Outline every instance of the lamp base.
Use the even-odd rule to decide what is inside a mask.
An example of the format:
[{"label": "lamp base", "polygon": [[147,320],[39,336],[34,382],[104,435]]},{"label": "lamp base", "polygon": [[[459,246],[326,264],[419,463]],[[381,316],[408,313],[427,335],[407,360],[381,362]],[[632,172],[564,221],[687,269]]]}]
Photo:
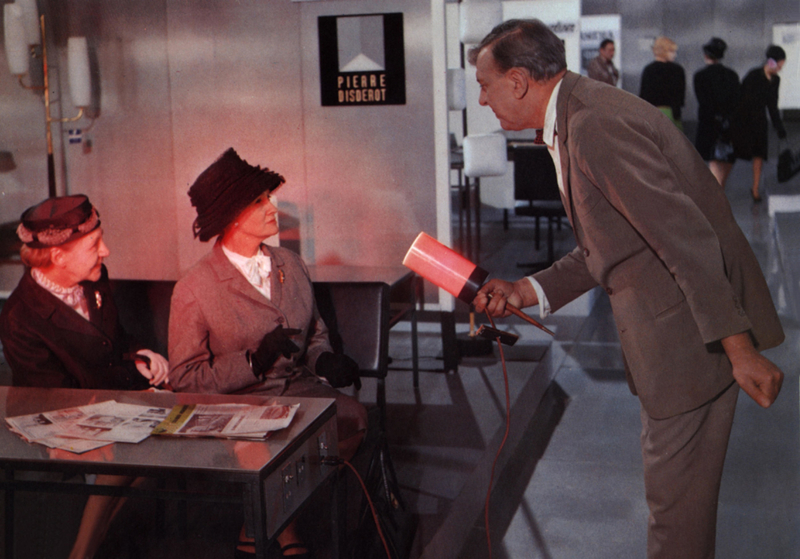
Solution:
[{"label": "lamp base", "polygon": [[493,354],[493,349],[494,341],[478,336],[462,335],[458,335],[456,339],[459,357],[479,357]]}]

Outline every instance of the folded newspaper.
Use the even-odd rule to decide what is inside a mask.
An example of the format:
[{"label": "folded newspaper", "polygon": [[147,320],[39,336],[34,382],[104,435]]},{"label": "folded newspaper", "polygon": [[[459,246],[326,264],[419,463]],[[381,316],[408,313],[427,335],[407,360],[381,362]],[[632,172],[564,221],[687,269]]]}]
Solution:
[{"label": "folded newspaper", "polygon": [[11,430],[27,441],[80,454],[116,442],[137,443],[147,438],[149,434],[253,439],[264,440],[270,432],[287,427],[291,422],[299,405],[280,405],[258,406],[235,404],[203,405],[187,404],[167,408],[119,403],[113,400],[100,403],[7,418],[6,421]]},{"label": "folded newspaper", "polygon": [[212,405],[186,404],[174,406],[168,417],[153,430],[153,434],[198,437],[215,437],[257,440],[264,440],[270,432],[286,428],[291,422],[300,404],[257,406],[242,404],[222,404]]},{"label": "folded newspaper", "polygon": [[60,448],[77,454],[116,442],[137,443],[147,438],[153,430],[171,411],[167,408],[119,403],[113,400],[100,403],[21,416],[5,418],[11,430],[29,442],[41,444],[51,448]]}]

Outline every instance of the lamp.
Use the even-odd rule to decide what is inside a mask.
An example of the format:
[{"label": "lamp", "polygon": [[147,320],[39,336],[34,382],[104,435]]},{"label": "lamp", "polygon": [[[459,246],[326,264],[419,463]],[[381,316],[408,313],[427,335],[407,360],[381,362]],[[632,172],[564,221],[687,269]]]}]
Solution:
[{"label": "lamp", "polygon": [[41,44],[41,34],[38,10],[36,0],[16,0],[16,4],[22,9],[22,23],[28,45],[37,45]]},{"label": "lamp", "polygon": [[[403,260],[404,265],[432,283],[448,292],[455,297],[467,303],[471,304],[489,273],[422,231],[412,244]],[[506,310],[551,335],[554,333],[516,307],[506,303]]]},{"label": "lamp", "polygon": [[505,136],[499,133],[490,134],[481,134],[469,135],[463,139],[464,159],[464,174],[470,177],[501,176],[507,172],[507,144]]},{"label": "lamp", "polygon": [[[51,126],[52,122],[73,122],[83,118],[85,109],[91,102],[91,81],[87,42],[85,37],[72,37],[68,39],[68,70],[70,91],[73,101],[79,110],[75,117],[67,118],[52,118],[50,111],[50,98],[45,20],[44,15],[39,16],[35,0],[16,0],[16,4],[4,4],[4,24],[6,53],[10,72],[18,77],[20,85],[27,89],[41,89],[44,95],[47,149],[48,159],[48,191],[50,197],[56,197],[55,167],[54,163]],[[42,44],[43,87],[26,86],[22,80],[29,70],[30,54],[35,46]]]},{"label": "lamp", "polygon": [[449,68],[447,71],[447,90],[448,110],[459,111],[464,110],[467,106],[466,101],[465,72],[463,68]]},{"label": "lamp", "polygon": [[20,77],[28,72],[29,66],[29,53],[23,20],[23,11],[20,5],[14,4],[4,4],[4,16],[5,48],[9,68],[12,74]]}]

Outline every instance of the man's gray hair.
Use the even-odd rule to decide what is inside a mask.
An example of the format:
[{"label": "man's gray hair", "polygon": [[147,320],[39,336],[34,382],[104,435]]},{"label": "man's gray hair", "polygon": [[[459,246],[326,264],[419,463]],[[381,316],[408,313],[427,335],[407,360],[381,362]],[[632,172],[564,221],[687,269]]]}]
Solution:
[{"label": "man's gray hair", "polygon": [[567,67],[563,41],[545,24],[537,19],[512,19],[498,25],[476,46],[469,50],[468,57],[470,64],[475,65],[479,54],[483,49],[488,47],[493,56],[496,67],[502,74],[513,68],[525,68],[534,80],[543,81],[553,78]]}]

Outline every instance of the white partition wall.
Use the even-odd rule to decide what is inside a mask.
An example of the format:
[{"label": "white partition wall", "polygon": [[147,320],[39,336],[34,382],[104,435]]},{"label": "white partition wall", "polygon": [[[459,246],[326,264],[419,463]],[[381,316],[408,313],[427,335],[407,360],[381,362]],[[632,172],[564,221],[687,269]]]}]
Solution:
[{"label": "white partition wall", "polygon": [[773,24],[773,43],[782,47],[786,52],[787,57],[780,75],[781,81],[779,95],[779,109],[800,109],[800,23]]},{"label": "white partition wall", "polygon": [[556,35],[564,41],[568,68],[574,71],[579,71],[580,63],[581,0],[526,0],[524,1],[509,1],[503,2],[503,20],[514,19],[537,18],[549,25]]}]

